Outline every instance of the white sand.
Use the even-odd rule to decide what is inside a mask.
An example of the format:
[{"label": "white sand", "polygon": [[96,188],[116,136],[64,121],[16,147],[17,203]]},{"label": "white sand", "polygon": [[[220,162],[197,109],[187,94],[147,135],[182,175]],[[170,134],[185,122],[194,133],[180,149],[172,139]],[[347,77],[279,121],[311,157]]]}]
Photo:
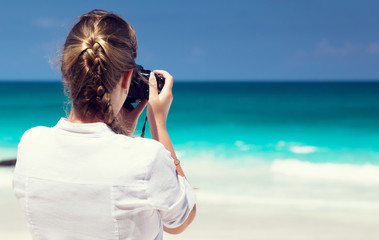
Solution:
[{"label": "white sand", "polygon": [[18,203],[12,192],[11,187],[11,177],[12,169],[8,168],[0,168],[0,240],[6,240],[31,239],[31,238],[27,229],[25,220]]},{"label": "white sand", "polygon": [[[248,239],[261,239],[294,240],[298,239],[311,240],[322,240],[327,239],[340,240],[379,240],[379,209],[378,186],[346,185],[339,183],[301,182],[297,182],[290,178],[275,176],[267,176],[267,171],[258,171],[253,172],[245,171],[225,171],[220,168],[206,168],[214,173],[195,171],[200,165],[186,167],[195,186],[199,186],[198,195],[197,216],[194,222],[182,235],[165,235],[165,239],[199,239],[229,239],[241,240]],[[30,239],[29,234],[18,204],[11,190],[10,179],[7,173],[12,173],[8,170],[0,169],[1,178],[0,191],[0,240],[7,240]],[[227,184],[232,181],[235,187]]]}]

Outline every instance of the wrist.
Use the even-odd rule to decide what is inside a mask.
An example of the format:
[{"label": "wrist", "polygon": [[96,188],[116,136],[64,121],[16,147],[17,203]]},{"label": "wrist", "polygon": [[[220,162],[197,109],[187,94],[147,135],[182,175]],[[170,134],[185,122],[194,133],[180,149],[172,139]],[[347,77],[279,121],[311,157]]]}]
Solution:
[{"label": "wrist", "polygon": [[166,118],[162,117],[164,116],[159,116],[153,115],[155,116],[148,116],[149,124],[151,127],[156,128],[162,129],[166,129]]},{"label": "wrist", "polygon": [[149,125],[151,136],[154,139],[158,141],[163,135],[168,134],[167,132],[166,125],[164,121],[156,121],[155,119],[151,121],[149,118]]},{"label": "wrist", "polygon": [[163,131],[167,131],[166,125],[166,121],[156,121],[156,126],[158,130]]}]

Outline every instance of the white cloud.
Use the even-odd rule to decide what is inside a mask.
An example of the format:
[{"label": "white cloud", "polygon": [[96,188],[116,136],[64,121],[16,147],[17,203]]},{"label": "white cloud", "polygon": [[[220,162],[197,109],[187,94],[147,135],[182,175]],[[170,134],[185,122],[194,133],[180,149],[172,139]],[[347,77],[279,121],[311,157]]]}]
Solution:
[{"label": "white cloud", "polygon": [[205,54],[205,52],[201,49],[197,47],[194,47],[191,51],[191,55],[194,56],[204,56]]},{"label": "white cloud", "polygon": [[318,44],[315,50],[315,54],[318,55],[337,56],[346,56],[351,54],[355,52],[359,49],[359,46],[358,45],[354,45],[350,43],[346,43],[342,46],[338,47],[334,46],[331,45],[328,40],[324,39],[318,43]]},{"label": "white cloud", "polygon": [[379,54],[379,43],[375,42],[377,43],[372,43],[368,45],[367,49],[367,53],[372,54]]},{"label": "white cloud", "polygon": [[52,18],[44,18],[40,17],[42,18],[38,18],[33,21],[33,25],[38,27],[41,28],[45,29],[59,27],[63,27],[65,23],[63,20],[60,20]]},{"label": "white cloud", "polygon": [[303,50],[297,50],[294,55],[295,58],[302,58],[306,57],[307,53]]}]

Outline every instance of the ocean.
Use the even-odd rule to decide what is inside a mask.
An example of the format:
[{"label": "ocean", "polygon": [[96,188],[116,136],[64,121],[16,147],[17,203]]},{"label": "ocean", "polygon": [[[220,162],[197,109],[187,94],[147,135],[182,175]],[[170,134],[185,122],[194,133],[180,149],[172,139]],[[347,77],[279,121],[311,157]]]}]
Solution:
[{"label": "ocean", "polygon": [[[264,188],[273,190],[265,197],[276,198],[275,192],[280,190],[284,196],[298,197],[309,197],[309,183],[326,184],[348,184],[350,191],[355,185],[370,187],[379,186],[379,82],[355,82],[190,82],[176,82],[173,89],[174,99],[168,119],[167,127],[177,153],[188,175],[192,177],[195,185],[204,191],[203,197],[212,202],[219,199],[230,199],[230,201],[257,201],[256,193]],[[17,145],[24,131],[35,126],[54,126],[61,117],[66,117],[69,107],[61,83],[57,82],[0,82],[0,160],[16,158]],[[296,194],[287,187],[283,189],[283,182],[304,183],[304,189],[297,187]],[[370,201],[379,200],[379,194],[377,190],[367,196]],[[137,127],[137,136],[141,131],[144,112]],[[240,190],[244,194],[236,194]]]},{"label": "ocean", "polygon": [[[347,82],[176,82],[173,91],[174,98],[168,119],[167,128],[184,171],[192,186],[197,188],[198,217],[188,234],[200,234],[202,238],[229,238],[235,234],[235,239],[363,239],[379,239],[379,116],[379,82],[358,82]],[[23,133],[33,126],[54,126],[61,117],[66,117],[69,107],[60,82],[0,82],[0,161],[15,158],[17,153],[17,145]],[[0,193],[1,205],[8,219],[19,211],[11,192],[13,167],[0,167]],[[140,134],[145,113],[143,113],[137,126],[136,136]],[[20,216],[19,220],[14,219],[12,224],[24,226]]]},{"label": "ocean", "polygon": [[[268,163],[276,158],[296,158],[302,161],[326,163],[379,164],[379,83],[375,82],[230,82],[185,83],[178,82],[173,89],[174,99],[168,119],[168,129],[174,144],[183,153],[213,153],[218,158],[223,158],[223,161],[233,161],[240,158],[260,158]],[[47,126],[54,126],[60,117],[66,117],[69,107],[60,82],[0,82],[0,139],[1,159],[13,157],[23,132],[32,127],[40,125]],[[137,135],[142,127],[143,115],[137,129]]]}]

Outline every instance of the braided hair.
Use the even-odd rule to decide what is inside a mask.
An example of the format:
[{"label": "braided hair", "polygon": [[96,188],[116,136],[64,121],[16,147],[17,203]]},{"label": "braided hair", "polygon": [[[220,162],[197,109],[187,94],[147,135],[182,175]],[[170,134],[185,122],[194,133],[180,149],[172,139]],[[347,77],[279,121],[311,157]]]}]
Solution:
[{"label": "braided hair", "polygon": [[65,88],[69,95],[73,107],[80,118],[98,118],[105,122],[111,129],[117,133],[127,134],[128,132],[118,123],[113,111],[111,103],[110,94],[126,71],[131,70],[136,68],[135,59],[137,55],[137,42],[134,30],[129,24],[120,17],[114,13],[101,10],[94,10],[81,16],[79,22],[75,24],[65,41],[61,63],[62,76]]}]

